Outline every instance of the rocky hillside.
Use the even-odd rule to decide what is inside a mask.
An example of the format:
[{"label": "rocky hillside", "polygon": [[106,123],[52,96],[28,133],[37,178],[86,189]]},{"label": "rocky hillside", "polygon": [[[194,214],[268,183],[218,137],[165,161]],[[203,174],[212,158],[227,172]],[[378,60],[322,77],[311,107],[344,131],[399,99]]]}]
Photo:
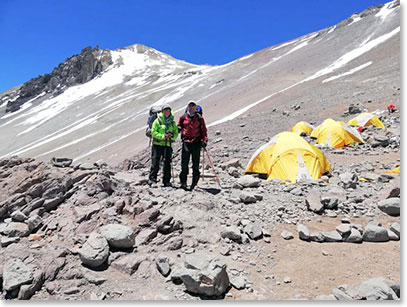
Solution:
[{"label": "rocky hillside", "polygon": [[[354,15],[337,25],[252,54],[225,65],[214,67],[192,65],[140,44],[106,52],[106,63],[112,63],[90,81],[66,88],[62,94],[41,94],[21,104],[19,110],[5,114],[0,119],[0,292],[2,299],[63,300],[193,300],[212,299],[235,300],[400,300],[401,263],[400,252],[400,174],[390,172],[400,164],[400,8],[398,0]],[[385,129],[369,126],[361,133],[364,143],[338,149],[321,148],[333,169],[318,180],[308,180],[290,186],[278,180],[267,182],[254,175],[242,175],[252,154],[275,134],[290,129],[301,119],[317,125],[327,118],[347,121],[363,111],[374,112],[383,122]],[[206,155],[202,179],[192,192],[179,189],[180,142],[173,143],[173,187],[147,186],[151,153],[144,132],[148,108],[169,102],[180,116],[188,99],[197,99],[203,107],[209,135],[208,152],[214,167],[209,164]],[[388,103],[396,104],[396,112],[389,114],[385,108]],[[15,95],[21,88],[8,91],[8,95]],[[315,145],[315,141],[306,135],[305,140]],[[7,108],[0,104],[0,112]],[[220,179],[219,187],[214,171]]]},{"label": "rocky hillside", "polygon": [[[390,116],[383,112],[381,116],[387,130],[370,127],[361,134],[368,141],[364,145],[324,151],[334,169],[319,180],[288,186],[277,180],[268,183],[251,175],[241,176],[247,160],[234,157],[232,144],[208,148],[223,188],[218,187],[213,172],[206,162],[205,176],[193,192],[184,191],[174,182],[174,188],[152,187],[147,186],[148,163],[143,163],[144,155],[138,159],[125,161],[121,169],[102,164],[73,164],[69,159],[55,159],[51,163],[15,157],[0,160],[0,191],[3,200],[0,204],[1,264],[2,296],[7,299],[126,300],[172,300],[223,299],[227,300],[314,299],[346,300],[351,299],[400,299],[400,179],[398,175],[385,173],[399,164],[400,150],[400,118],[398,112]],[[179,175],[179,156],[175,154],[174,177]],[[222,132],[218,132],[218,144],[224,144]],[[251,144],[247,141],[241,151],[249,150]]]}]

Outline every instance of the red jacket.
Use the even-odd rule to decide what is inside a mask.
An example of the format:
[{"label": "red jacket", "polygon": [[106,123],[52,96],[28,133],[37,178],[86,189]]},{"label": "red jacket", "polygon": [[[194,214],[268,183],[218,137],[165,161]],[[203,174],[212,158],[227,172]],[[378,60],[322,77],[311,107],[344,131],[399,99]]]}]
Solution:
[{"label": "red jacket", "polygon": [[186,113],[180,117],[179,121],[178,126],[181,130],[181,137],[184,142],[193,142],[200,141],[207,142],[208,139],[207,134],[207,130],[204,119],[201,115],[195,114],[192,118]]}]

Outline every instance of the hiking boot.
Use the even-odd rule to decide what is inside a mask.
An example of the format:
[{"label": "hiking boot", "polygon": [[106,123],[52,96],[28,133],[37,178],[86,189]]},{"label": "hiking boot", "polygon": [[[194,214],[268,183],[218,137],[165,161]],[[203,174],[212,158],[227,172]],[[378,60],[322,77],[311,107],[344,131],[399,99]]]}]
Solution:
[{"label": "hiking boot", "polygon": [[149,179],[148,184],[151,188],[156,188],[157,187],[157,183],[154,181],[150,180]]},{"label": "hiking boot", "polygon": [[170,182],[168,183],[164,183],[164,187],[173,187],[173,186]]},{"label": "hiking boot", "polygon": [[180,188],[186,191],[188,190],[187,185],[185,183],[181,183],[181,184]]},{"label": "hiking boot", "polygon": [[192,184],[190,187],[190,191],[191,191],[197,186],[193,184]]}]

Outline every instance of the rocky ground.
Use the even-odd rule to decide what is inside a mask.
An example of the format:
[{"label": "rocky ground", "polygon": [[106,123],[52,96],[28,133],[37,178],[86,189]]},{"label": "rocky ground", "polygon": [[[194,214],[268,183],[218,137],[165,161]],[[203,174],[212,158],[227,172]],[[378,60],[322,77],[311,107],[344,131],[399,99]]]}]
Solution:
[{"label": "rocky ground", "polygon": [[[400,292],[400,176],[386,173],[400,164],[400,113],[380,115],[386,127],[385,131],[371,127],[362,132],[366,144],[334,150],[323,149],[333,169],[319,180],[287,185],[277,180],[268,183],[252,175],[241,176],[252,152],[269,139],[261,128],[268,117],[263,114],[260,120],[236,119],[242,133],[225,126],[209,131],[212,136],[208,149],[221,183],[221,190],[206,158],[205,177],[193,192],[178,189],[179,157],[179,144],[174,144],[174,188],[150,187],[146,184],[149,167],[149,153],[147,149],[118,167],[94,164],[71,165],[69,160],[58,160],[48,163],[16,157],[0,160],[0,231],[1,237],[0,260],[1,295],[3,299],[68,300],[188,300],[211,299],[242,300],[329,299],[399,299]],[[352,114],[344,114],[345,121],[351,118]]]}]

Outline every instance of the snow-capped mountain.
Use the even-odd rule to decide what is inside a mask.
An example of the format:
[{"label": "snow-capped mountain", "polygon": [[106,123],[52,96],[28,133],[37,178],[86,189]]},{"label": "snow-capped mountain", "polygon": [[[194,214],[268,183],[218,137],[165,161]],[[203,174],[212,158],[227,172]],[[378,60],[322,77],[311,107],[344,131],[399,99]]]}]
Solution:
[{"label": "snow-capped mountain", "polygon": [[[381,6],[372,7],[333,26],[257,52],[220,66],[194,65],[177,59],[151,48],[139,44],[115,50],[87,49],[81,58],[75,56],[62,63],[50,74],[0,94],[0,157],[16,155],[48,161],[52,157],[68,157],[78,161],[106,162],[115,165],[149,145],[144,133],[149,109],[153,105],[170,104],[176,112],[176,118],[180,116],[189,100],[196,100],[203,108],[207,125],[219,129],[225,124],[233,125],[233,120],[242,116],[281,109],[289,110],[292,105],[298,103],[315,112],[321,109],[341,110],[350,103],[363,102],[373,96],[373,104],[388,101],[399,103],[399,96],[394,96],[394,87],[400,87],[400,1],[393,1]],[[281,121],[266,132],[290,128]],[[75,65],[79,61],[83,61],[89,65]]]}]

